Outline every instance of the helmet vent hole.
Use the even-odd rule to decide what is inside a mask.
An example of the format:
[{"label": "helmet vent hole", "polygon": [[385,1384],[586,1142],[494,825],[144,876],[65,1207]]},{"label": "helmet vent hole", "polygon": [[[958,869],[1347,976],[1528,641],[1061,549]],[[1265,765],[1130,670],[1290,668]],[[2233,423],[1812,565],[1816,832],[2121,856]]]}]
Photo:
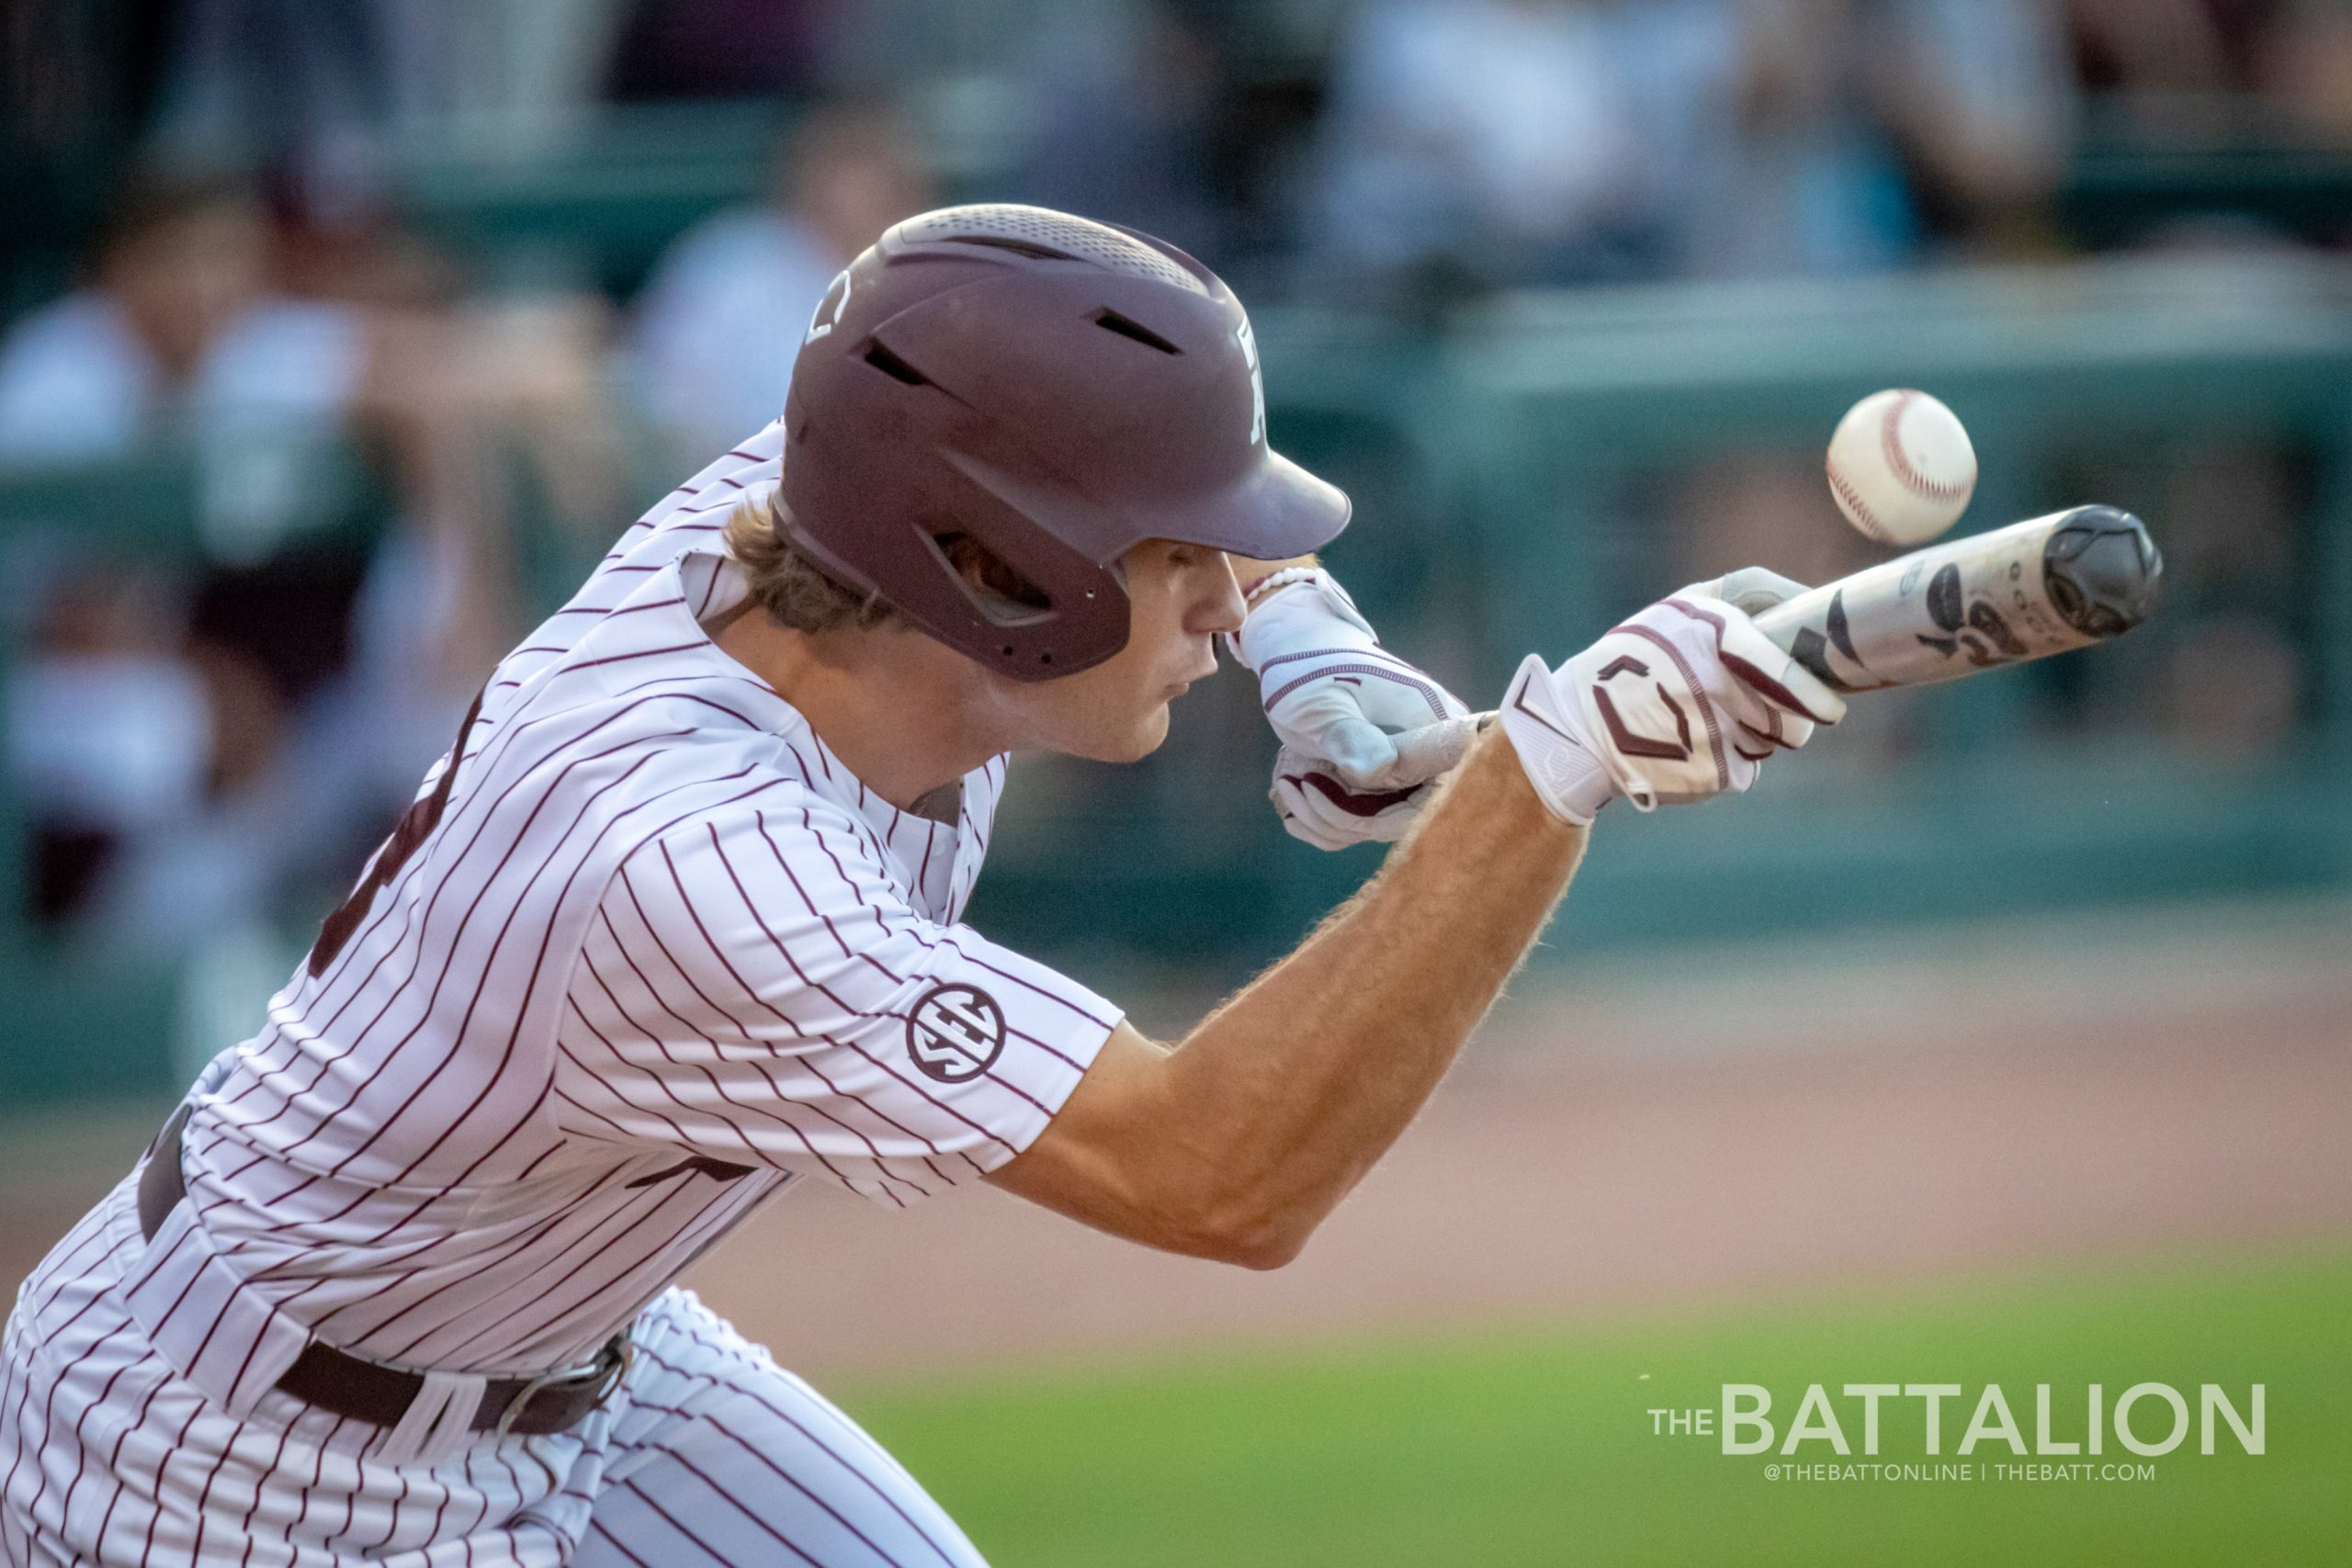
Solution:
[{"label": "helmet vent hole", "polygon": [[957,243],[981,246],[1008,252],[1034,259],[1069,260],[1078,259],[1067,251],[1043,244],[1007,236],[972,233],[958,233],[948,237]]},{"label": "helmet vent hole", "polygon": [[1196,294],[1209,293],[1205,274],[1197,276],[1182,260],[1116,227],[1044,209],[1008,204],[979,204],[942,209],[905,220],[896,231],[903,240],[918,244],[944,243],[988,247],[1031,258],[1085,262],[1115,273],[1155,279]]},{"label": "helmet vent hole", "polygon": [[1131,319],[1116,311],[1106,309],[1097,312],[1093,319],[1097,324],[1106,330],[1168,355],[1180,355],[1182,351],[1174,344]]},{"label": "helmet vent hole", "polygon": [[922,386],[930,384],[923,375],[879,342],[870,343],[863,356],[865,362],[906,385]]}]

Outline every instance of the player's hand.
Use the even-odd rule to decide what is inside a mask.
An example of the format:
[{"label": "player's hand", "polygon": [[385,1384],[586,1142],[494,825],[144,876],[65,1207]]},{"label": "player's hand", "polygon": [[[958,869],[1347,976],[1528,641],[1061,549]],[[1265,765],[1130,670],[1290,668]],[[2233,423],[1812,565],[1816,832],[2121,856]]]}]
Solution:
[{"label": "player's hand", "polygon": [[1363,790],[1351,787],[1332,763],[1283,746],[1278,752],[1270,795],[1287,832],[1320,849],[1334,850],[1366,841],[1392,842],[1398,839],[1444,773],[1459,761],[1476,728],[1476,716],[1465,715],[1395,737],[1399,755],[1391,771],[1418,778],[1419,782],[1396,788]]},{"label": "player's hand", "polygon": [[1610,797],[1623,795],[1643,810],[1747,790],[1771,751],[1804,745],[1817,725],[1835,724],[1845,713],[1844,700],[1764,637],[1739,603],[1768,608],[1802,586],[1755,569],[1694,587],[1735,597],[1686,591],[1639,612],[1555,671],[1532,655],[1514,676],[1498,713],[1530,778],[1552,812],[1571,823],[1587,824]]},{"label": "player's hand", "polygon": [[1751,618],[1808,591],[1809,586],[1761,567],[1747,567],[1706,581],[1693,583],[1677,591],[1672,599],[1712,598],[1725,601]]},{"label": "player's hand", "polygon": [[1256,599],[1233,643],[1237,656],[1259,676],[1261,703],[1283,746],[1270,793],[1289,832],[1327,850],[1365,840],[1394,841],[1438,779],[1458,761],[1468,741],[1467,708],[1424,671],[1386,651],[1346,592],[1329,573],[1317,568]]}]

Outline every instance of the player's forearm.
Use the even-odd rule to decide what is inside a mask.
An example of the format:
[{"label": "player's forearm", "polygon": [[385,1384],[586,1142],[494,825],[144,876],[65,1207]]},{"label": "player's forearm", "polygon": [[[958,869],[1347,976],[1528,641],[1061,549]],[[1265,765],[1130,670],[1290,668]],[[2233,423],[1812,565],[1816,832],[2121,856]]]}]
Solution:
[{"label": "player's forearm", "polygon": [[1378,875],[1300,946],[1188,1034],[1165,1062],[1163,1094],[1166,1177],[1200,1206],[1215,1234],[1240,1238],[1243,1261],[1283,1262],[1391,1145],[1418,1112],[1556,905],[1582,852],[1586,834],[1552,816],[1538,800],[1503,734],[1487,732]]}]

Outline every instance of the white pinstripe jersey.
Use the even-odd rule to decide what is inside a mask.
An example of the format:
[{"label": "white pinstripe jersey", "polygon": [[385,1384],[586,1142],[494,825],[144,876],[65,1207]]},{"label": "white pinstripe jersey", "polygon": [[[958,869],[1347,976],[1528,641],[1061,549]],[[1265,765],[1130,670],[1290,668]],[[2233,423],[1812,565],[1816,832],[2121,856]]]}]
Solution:
[{"label": "white pinstripe jersey", "polygon": [[1003,775],[1003,758],[967,776],[955,824],[913,818],[865,791],[788,704],[714,647],[697,624],[742,594],[718,533],[744,491],[776,481],[780,433],[772,425],[639,522],[576,597],[502,664],[460,739],[254,1037],[212,1064],[184,1141],[188,1191],[128,1294],[159,1348],[249,1406],[311,1337],[385,1362],[460,1372],[533,1371],[581,1359],[755,1204],[801,1175],[821,1171],[881,1201],[900,1204],[1001,1166],[1037,1136],[1120,1016],[1102,998],[956,923],[979,868]]}]

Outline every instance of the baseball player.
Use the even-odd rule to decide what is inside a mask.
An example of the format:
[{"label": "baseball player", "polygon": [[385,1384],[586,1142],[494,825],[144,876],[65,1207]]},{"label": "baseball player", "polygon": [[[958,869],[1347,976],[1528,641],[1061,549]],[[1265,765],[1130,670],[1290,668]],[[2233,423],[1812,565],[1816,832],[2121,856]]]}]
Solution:
[{"label": "baseball player", "polygon": [[[577,595],[508,657],[255,1035],[211,1063],[136,1169],[62,1241],[20,1292],[0,1360],[0,1553],[12,1564],[975,1564],[978,1555],[917,1483],[848,1418],[672,1282],[752,1210],[798,1181],[831,1179],[894,1208],[980,1178],[1117,1236],[1258,1269],[1284,1263],[1409,1122],[1565,889],[1596,811],[1619,794],[1645,807],[1747,788],[1761,759],[1842,711],[1746,618],[1789,585],[1749,575],[1652,605],[1557,669],[1530,657],[1483,731],[1434,681],[1387,651],[1311,555],[1348,522],[1346,498],[1268,449],[1256,349],[1242,309],[1216,276],[1157,239],[1037,209],[974,206],[901,222],[835,281],[800,344],[786,416],[704,470],[631,528]],[[1283,743],[1274,794],[1291,830],[1319,844],[1404,839],[1375,880],[1282,962],[1173,1044],[1146,1039],[1103,998],[961,923],[1014,749],[1128,761],[1161,741],[1170,701],[1212,670],[1220,636],[1252,667]]]}]

